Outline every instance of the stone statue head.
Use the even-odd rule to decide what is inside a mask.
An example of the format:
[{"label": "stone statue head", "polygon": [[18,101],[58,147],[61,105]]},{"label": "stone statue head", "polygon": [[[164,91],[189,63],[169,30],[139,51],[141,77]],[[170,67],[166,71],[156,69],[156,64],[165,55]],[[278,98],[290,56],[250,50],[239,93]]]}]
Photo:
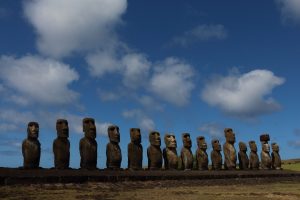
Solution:
[{"label": "stone statue head", "polygon": [[278,154],[279,150],[279,145],[276,143],[272,143],[271,146],[272,146],[272,150],[273,152],[277,152]]},{"label": "stone statue head", "polygon": [[175,148],[177,147],[177,143],[176,140],[175,135],[171,133],[170,134],[166,133],[168,134],[165,134],[164,139],[165,144],[167,148]]},{"label": "stone statue head", "polygon": [[89,138],[90,139],[95,139],[96,137],[96,131],[95,120],[92,118],[84,118],[82,122],[83,122],[83,131],[85,135],[85,137]]},{"label": "stone statue head", "polygon": [[111,142],[115,143],[119,143],[120,142],[120,138],[119,127],[115,125],[110,125],[108,128],[108,134],[110,141]]},{"label": "stone statue head", "polygon": [[270,137],[269,134],[265,133],[265,134],[260,135],[260,141],[262,142],[266,142],[270,141]]},{"label": "stone statue head", "polygon": [[183,133],[182,136],[183,146],[186,148],[191,148],[192,146],[192,142],[190,136],[190,134],[188,133]]},{"label": "stone statue head", "polygon": [[224,130],[226,141],[227,142],[231,144],[234,144],[236,140],[235,138],[235,134],[232,129],[233,128],[225,128]]},{"label": "stone statue head", "polygon": [[58,119],[56,122],[56,129],[58,137],[63,138],[68,138],[69,136],[69,132],[68,121],[64,119]]},{"label": "stone statue head", "polygon": [[29,122],[27,128],[27,137],[31,139],[37,139],[39,135],[39,124],[36,122]]},{"label": "stone statue head", "polygon": [[135,144],[140,144],[141,142],[141,136],[140,129],[138,128],[131,128],[130,130],[130,134],[131,142]]},{"label": "stone statue head", "polygon": [[219,141],[220,140],[214,139],[213,138],[212,143],[213,150],[218,151],[220,152],[221,150],[221,145]]},{"label": "stone statue head", "polygon": [[250,150],[254,152],[257,152],[257,146],[255,142],[256,141],[250,141],[249,144]]},{"label": "stone statue head", "polygon": [[247,147],[245,143],[243,142],[239,142],[239,147],[240,151],[245,152],[247,151]]},{"label": "stone statue head", "polygon": [[207,148],[207,144],[205,140],[205,137],[201,136],[197,137],[197,144],[199,149],[206,150]]},{"label": "stone statue head", "polygon": [[270,145],[267,143],[262,143],[262,151],[268,153],[270,152]]},{"label": "stone statue head", "polygon": [[161,146],[161,142],[160,133],[156,131],[151,131],[149,134],[149,140],[151,145],[160,147]]}]

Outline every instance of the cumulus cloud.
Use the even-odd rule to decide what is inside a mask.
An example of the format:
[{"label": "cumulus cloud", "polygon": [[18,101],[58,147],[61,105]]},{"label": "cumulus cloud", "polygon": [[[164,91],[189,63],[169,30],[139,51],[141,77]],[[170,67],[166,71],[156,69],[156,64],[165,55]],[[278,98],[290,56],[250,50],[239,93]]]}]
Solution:
[{"label": "cumulus cloud", "polygon": [[20,58],[16,58],[11,56],[0,56],[0,78],[7,89],[8,88],[14,91],[11,99],[20,104],[28,102],[47,104],[64,104],[74,102],[78,98],[79,94],[72,90],[68,87],[71,83],[79,79],[78,73],[68,65],[56,61],[51,59],[46,59],[36,56],[25,56]]},{"label": "cumulus cloud", "polygon": [[300,1],[298,0],[275,0],[280,9],[281,15],[283,22],[287,22],[290,21],[298,23],[300,22]]},{"label": "cumulus cloud", "polygon": [[276,111],[280,109],[280,105],[272,98],[269,96],[274,88],[284,83],[284,78],[278,77],[273,74],[273,72],[266,70],[261,70],[257,69],[244,74],[232,74],[228,76],[219,76],[212,79],[206,83],[202,92],[201,97],[203,100],[212,106],[216,106],[226,113],[237,117],[254,118],[258,116]]},{"label": "cumulus cloud", "polygon": [[163,62],[157,64],[154,69],[154,73],[150,80],[150,90],[161,98],[175,105],[182,106],[188,103],[191,95],[191,91],[193,90],[195,86],[193,82],[194,71],[192,67],[188,64],[176,58],[166,58]]},{"label": "cumulus cloud", "polygon": [[114,29],[115,25],[119,23],[121,15],[126,11],[127,5],[127,0],[45,0],[27,0],[24,4],[24,13],[28,20],[34,27],[38,36],[37,43],[38,50],[43,54],[56,57],[62,57],[67,56],[74,52],[88,51],[99,48],[105,49],[113,43],[115,43],[115,38]]},{"label": "cumulus cloud", "polygon": [[28,122],[34,120],[34,116],[32,112],[30,112],[26,111],[22,112],[12,109],[1,109],[0,116],[0,122],[1,120],[0,127],[0,133],[4,133],[12,131],[18,131],[25,130],[26,126]]},{"label": "cumulus cloud", "polygon": [[130,119],[131,118],[136,120],[138,124],[138,125],[142,130],[147,131],[147,132],[155,129],[155,125],[154,121],[145,114],[142,110],[137,109],[133,109],[131,110],[127,110],[122,113],[122,117]]},{"label": "cumulus cloud", "polygon": [[224,127],[217,123],[208,123],[201,125],[199,128],[200,131],[206,134],[207,134],[213,138],[222,139],[224,137],[224,133],[223,131]]},{"label": "cumulus cloud", "polygon": [[171,42],[171,44],[179,45],[184,47],[189,45],[195,42],[213,40],[221,40],[227,38],[227,31],[223,25],[219,24],[212,24],[206,25],[208,24],[202,24],[204,25],[199,25],[190,30],[186,31],[183,35],[174,37]]}]

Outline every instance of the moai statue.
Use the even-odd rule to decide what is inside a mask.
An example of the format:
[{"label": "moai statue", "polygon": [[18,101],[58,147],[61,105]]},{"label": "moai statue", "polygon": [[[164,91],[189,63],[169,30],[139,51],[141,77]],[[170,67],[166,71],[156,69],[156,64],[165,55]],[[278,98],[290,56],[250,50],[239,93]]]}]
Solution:
[{"label": "moai statue", "polygon": [[24,140],[22,144],[22,152],[24,160],[23,165],[24,168],[26,169],[30,169],[39,168],[40,159],[41,147],[40,143],[38,139],[39,133],[39,124],[36,122],[30,122],[28,123],[27,132],[27,139]]},{"label": "moai statue", "polygon": [[213,149],[211,153],[212,169],[213,170],[221,170],[222,168],[222,160],[221,149],[221,145],[219,141],[220,140],[215,139],[210,143],[212,143],[212,147]]},{"label": "moai statue", "polygon": [[158,170],[162,168],[162,152],[160,146],[161,146],[161,142],[160,133],[156,131],[153,131],[149,133],[149,137],[150,145],[147,150],[148,164],[148,169],[151,170]]},{"label": "moai statue", "polygon": [[83,122],[83,128],[84,136],[80,141],[79,147],[80,151],[81,160],[80,161],[80,165],[81,169],[84,169],[93,170],[97,168],[97,143],[95,139],[96,137],[96,131],[95,120],[92,118],[84,118],[82,122]]},{"label": "moai statue", "polygon": [[268,134],[264,134],[260,136],[260,140],[262,145],[261,160],[261,168],[264,169],[271,169],[272,165],[272,160],[270,154],[270,144],[269,146],[268,141],[270,141],[270,138]]},{"label": "moai statue", "polygon": [[259,158],[257,152],[257,146],[255,142],[256,141],[251,141],[250,140],[249,145],[251,151],[249,157],[249,168],[251,169],[258,170],[259,168]]},{"label": "moai statue", "polygon": [[224,169],[232,170],[236,169],[236,163],[237,159],[236,152],[234,145],[235,141],[235,134],[231,128],[226,128],[225,130],[224,128],[225,138],[226,136],[226,141],[223,146],[224,158]]},{"label": "moai statue", "polygon": [[279,154],[279,145],[276,143],[272,143],[272,151],[271,155],[272,159],[272,168],[277,170],[281,170],[282,169],[281,166],[281,158]]},{"label": "moai statue", "polygon": [[130,131],[130,135],[131,141],[128,145],[128,168],[134,170],[141,170],[142,168],[143,152],[143,148],[141,144],[141,136],[140,129],[138,128],[131,128]]},{"label": "moai statue", "polygon": [[207,144],[205,140],[205,137],[201,136],[199,136],[198,138],[197,136],[197,141],[198,149],[196,151],[196,157],[197,169],[200,170],[208,170],[208,156],[206,152],[207,148]]},{"label": "moai statue", "polygon": [[183,133],[182,136],[183,146],[181,150],[181,158],[182,164],[181,166],[183,170],[192,170],[193,166],[193,155],[191,151],[192,143],[189,133]]},{"label": "moai statue", "polygon": [[69,132],[68,121],[64,119],[58,119],[56,123],[57,138],[53,141],[54,164],[54,165],[56,169],[65,169],[69,168],[70,152],[70,143],[68,139],[69,135]]},{"label": "moai statue", "polygon": [[163,150],[164,163],[165,169],[171,170],[175,170],[178,169],[178,161],[177,152],[176,147],[177,149],[177,144],[176,139],[174,134],[165,134],[164,139],[164,141],[166,146]]},{"label": "moai statue", "polygon": [[108,134],[110,142],[107,144],[106,149],[106,154],[107,158],[106,165],[108,169],[116,170],[120,169],[122,158],[121,150],[119,145],[120,139],[119,127],[115,125],[112,125],[108,127]]},{"label": "moai statue", "polygon": [[245,143],[243,142],[239,142],[239,150],[238,155],[239,165],[239,169],[241,170],[245,170],[249,169],[249,160],[247,154],[247,147]]}]

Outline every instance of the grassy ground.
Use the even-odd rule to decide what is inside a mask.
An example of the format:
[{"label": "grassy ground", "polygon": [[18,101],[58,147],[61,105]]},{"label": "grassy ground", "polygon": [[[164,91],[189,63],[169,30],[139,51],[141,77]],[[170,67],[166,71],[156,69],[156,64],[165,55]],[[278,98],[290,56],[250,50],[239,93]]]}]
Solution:
[{"label": "grassy ground", "polygon": [[283,169],[296,171],[300,171],[300,163],[293,163],[291,164],[283,164],[282,167]]}]

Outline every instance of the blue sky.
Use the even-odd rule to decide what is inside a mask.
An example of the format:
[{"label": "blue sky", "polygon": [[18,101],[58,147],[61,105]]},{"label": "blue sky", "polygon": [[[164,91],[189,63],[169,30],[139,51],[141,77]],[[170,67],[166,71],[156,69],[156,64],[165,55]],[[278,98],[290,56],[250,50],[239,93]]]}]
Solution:
[{"label": "blue sky", "polygon": [[56,136],[55,123],[57,118],[65,118],[69,121],[71,149],[71,167],[79,168],[79,141],[82,136],[82,117],[94,117],[97,123],[98,161],[98,168],[105,168],[105,146],[108,141],[106,129],[109,124],[115,124],[120,127],[122,152],[123,156],[122,167],[127,166],[127,145],[130,141],[129,129],[133,127],[141,127],[143,136],[144,164],[147,164],[146,152],[149,130],[158,130],[162,136],[169,131],[176,135],[179,153],[182,146],[181,133],[190,132],[194,143],[191,150],[196,151],[196,136],[204,135],[211,151],[211,139],[218,138],[224,143],[223,128],[232,127],[236,134],[237,142],[255,140],[260,148],[259,135],[266,132],[270,134],[272,142],[280,144],[282,159],[299,158],[300,148],[299,94],[298,90],[300,70],[300,47],[299,43],[300,27],[300,0],[250,1],[237,1],[167,0],[163,1],[131,0],[29,0],[17,1],[1,0],[0,5],[0,145],[0,166],[15,167],[22,165],[21,142],[26,136],[26,129],[28,121],[37,121],[40,125],[40,141],[42,146],[41,167],[53,167],[52,143]]}]

